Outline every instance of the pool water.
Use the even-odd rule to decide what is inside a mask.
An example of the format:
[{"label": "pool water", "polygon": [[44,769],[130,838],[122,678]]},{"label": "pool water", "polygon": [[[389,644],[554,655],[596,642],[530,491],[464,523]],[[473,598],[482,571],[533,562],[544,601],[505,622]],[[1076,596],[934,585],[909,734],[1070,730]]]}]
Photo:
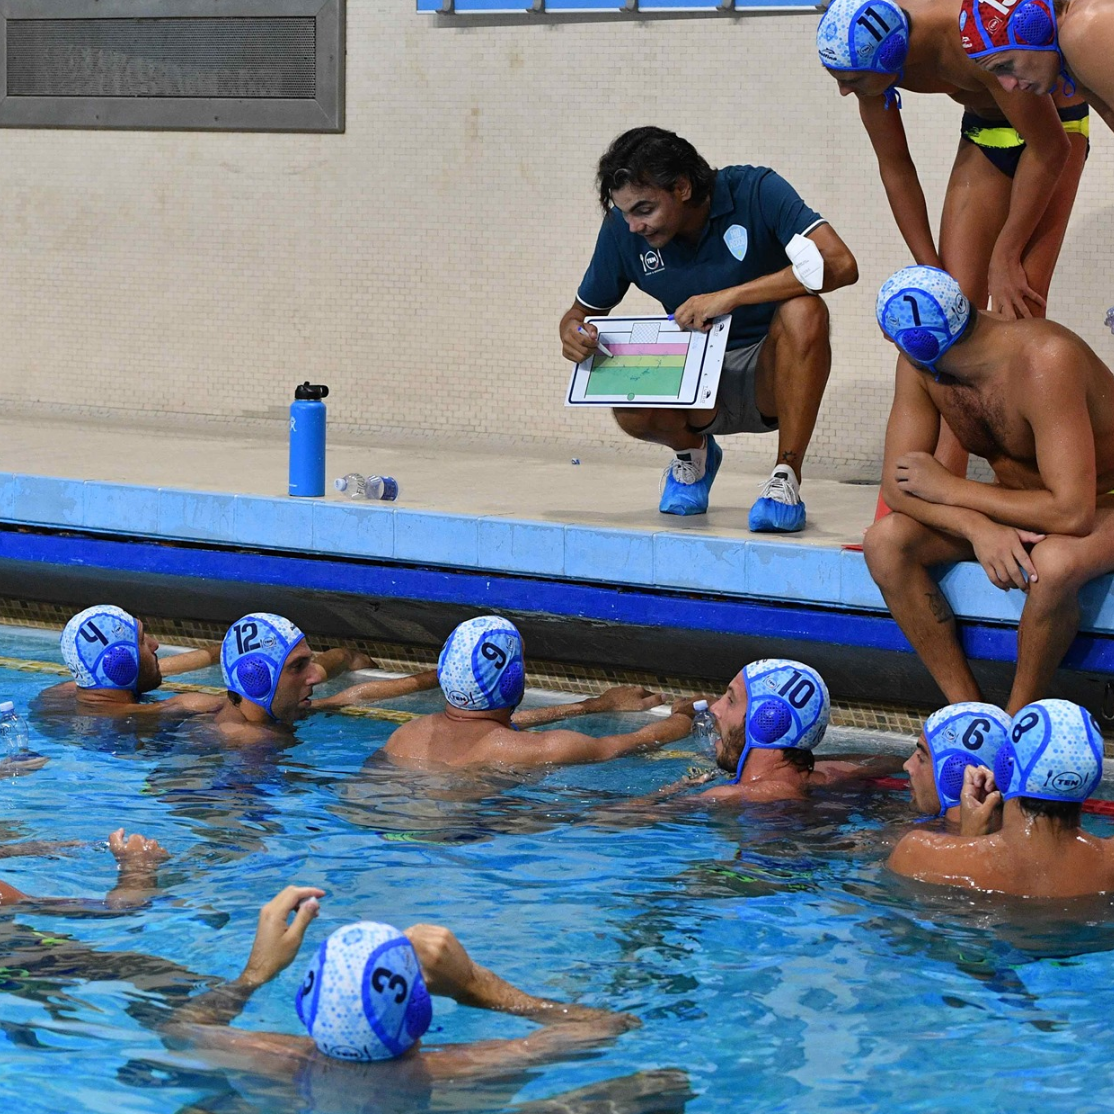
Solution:
[{"label": "pool water", "polygon": [[[391,723],[334,715],[304,721],[293,746],[280,751],[222,752],[199,724],[123,735],[102,721],[32,723],[32,746],[51,761],[37,773],[3,784],[2,844],[32,838],[85,841],[48,858],[9,858],[0,863],[0,878],[31,894],[99,898],[112,886],[116,868],[103,840],[120,825],[158,838],[172,853],[153,903],[121,917],[64,915],[31,905],[0,910],[1,1071],[9,1104],[29,1112],[350,1111],[397,1109],[380,1095],[353,1092],[342,1070],[293,1086],[215,1068],[201,1054],[172,1051],[160,1040],[156,1022],[205,977],[234,977],[247,959],[259,906],[287,883],[319,884],[328,892],[298,961],[250,1001],[237,1026],[299,1033],[292,999],[317,942],[349,920],[450,925],[476,959],[532,993],[632,1012],[643,1026],[596,1050],[481,1086],[433,1092],[415,1109],[495,1111],[939,1111],[946,1108],[1077,1113],[1110,1109],[1114,1078],[1109,1019],[1114,1011],[1114,923],[1109,901],[1054,905],[945,893],[897,881],[882,868],[887,849],[910,821],[905,793],[858,791],[732,813],[621,811],[614,803],[675,779],[698,757],[690,740],[665,752],[522,779],[420,776],[364,764],[392,731]],[[512,1037],[531,1031],[526,1022],[437,1000],[427,1044]],[[0,628],[0,656],[58,661],[55,636]],[[0,695],[24,707],[56,677],[0,668]],[[894,742],[832,728],[822,751],[876,749]],[[599,735],[646,721],[643,715],[579,720],[584,729]],[[390,703],[409,710],[439,706],[428,694]],[[1089,831],[1114,835],[1109,819],[1088,816]]]}]

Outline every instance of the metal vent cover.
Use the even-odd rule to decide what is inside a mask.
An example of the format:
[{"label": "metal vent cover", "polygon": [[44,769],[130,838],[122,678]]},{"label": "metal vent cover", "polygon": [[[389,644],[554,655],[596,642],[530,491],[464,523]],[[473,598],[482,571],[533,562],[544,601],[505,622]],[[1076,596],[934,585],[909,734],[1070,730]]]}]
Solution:
[{"label": "metal vent cover", "polygon": [[28,127],[44,126],[343,131],[343,44],[344,0],[0,0],[0,125]]}]

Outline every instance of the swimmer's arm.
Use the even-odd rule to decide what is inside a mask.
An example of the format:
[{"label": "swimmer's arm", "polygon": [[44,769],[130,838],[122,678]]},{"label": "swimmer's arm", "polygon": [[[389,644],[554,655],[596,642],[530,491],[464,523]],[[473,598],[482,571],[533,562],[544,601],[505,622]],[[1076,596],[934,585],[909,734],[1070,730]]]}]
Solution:
[{"label": "swimmer's arm", "polygon": [[439,1076],[463,1073],[481,1073],[503,1065],[516,1065],[544,1061],[576,1047],[597,1044],[639,1024],[629,1015],[531,996],[473,960],[450,930],[436,925],[414,925],[404,931],[419,958],[429,993],[449,997],[463,1005],[512,1014],[538,1023],[545,1028],[519,1040],[481,1042],[423,1053],[423,1066]]},{"label": "swimmer's arm", "polygon": [[374,680],[360,683],[345,689],[331,696],[312,700],[311,707],[314,711],[334,709],[349,705],[366,703],[428,690],[436,688],[438,683],[436,670],[428,670],[412,675],[399,678]]},{"label": "swimmer's arm", "polygon": [[260,910],[255,938],[247,963],[239,976],[193,999],[173,1012],[165,1027],[171,1029],[183,1026],[226,1026],[239,1015],[255,990],[269,982],[292,963],[298,952],[309,924],[319,913],[318,899],[324,896],[325,891],[316,887],[287,886]]},{"label": "swimmer's arm", "polygon": [[32,903],[37,909],[59,916],[81,916],[114,915],[147,903],[155,889],[157,866],[168,857],[166,851],[153,839],[147,839],[136,832],[127,838],[122,827],[108,837],[109,849],[117,860],[119,871],[116,884],[102,901],[77,898],[38,898],[26,894],[0,882],[0,906],[15,902]]},{"label": "swimmer's arm", "polygon": [[70,848],[84,845],[84,841],[77,840],[47,841],[35,840],[5,846],[0,849],[0,858],[29,857],[49,856]]},{"label": "swimmer's arm", "polygon": [[1105,11],[1093,7],[1089,10],[1073,11],[1070,18],[1060,20],[1059,44],[1065,58],[1069,60],[1070,71],[1094,110],[1100,114],[1108,126],[1114,131],[1114,74],[1109,63],[1114,54],[1114,23]]},{"label": "swimmer's arm", "polygon": [[984,516],[970,510],[930,502],[910,494],[906,486],[898,483],[898,460],[909,453],[933,453],[939,437],[941,416],[924,385],[920,374],[905,359],[899,359],[896,372],[894,397],[886,431],[882,481],[882,497],[892,510],[905,514],[922,524],[968,540],[977,529],[989,521]]},{"label": "swimmer's arm", "polygon": [[858,97],[860,117],[869,137],[877,159],[880,175],[894,219],[916,263],[922,265],[942,267],[933,236],[922,186],[910,153],[901,112],[894,108],[886,109],[884,96],[864,97]]},{"label": "swimmer's arm", "polygon": [[220,644],[216,643],[208,647],[194,649],[160,659],[160,671],[164,678],[211,667],[220,661]]},{"label": "swimmer's arm", "polygon": [[1010,318],[1033,316],[1026,300],[1043,307],[1046,301],[1030,284],[1021,261],[1022,255],[1049,203],[1071,151],[1071,146],[1050,95],[1035,96],[1024,92],[1006,92],[994,77],[977,67],[972,67],[984,82],[1010,123],[1026,142],[1012,183],[1008,215],[993,249],[989,271],[989,285],[992,309]]},{"label": "swimmer's arm", "polygon": [[599,737],[563,730],[546,731],[528,737],[530,755],[534,764],[574,764],[602,762],[685,738],[692,731],[692,717],[681,713],[676,713],[665,719],[631,733]]},{"label": "swimmer's arm", "polygon": [[516,711],[512,717],[512,723],[520,729],[540,726],[561,720],[599,713],[642,711],[664,704],[665,698],[659,693],[654,693],[637,685],[612,686],[598,696],[571,703]]},{"label": "swimmer's arm", "polygon": [[814,771],[814,777],[826,784],[833,784],[850,780],[876,778],[900,772],[905,762],[901,756],[890,754],[845,754],[817,760]]},{"label": "swimmer's arm", "polygon": [[714,317],[731,312],[739,306],[787,301],[792,298],[819,293],[826,293],[855,283],[858,278],[857,263],[853,255],[831,226],[825,222],[809,232],[807,238],[815,242],[824,262],[823,285],[819,291],[808,290],[796,277],[791,266],[731,288],[691,297],[675,310],[673,318],[683,328],[695,331],[708,331]]},{"label": "swimmer's arm", "polygon": [[370,657],[362,652],[343,647],[338,647],[314,654],[312,660],[326,672],[326,679],[332,679],[346,672],[374,667],[375,664]]}]

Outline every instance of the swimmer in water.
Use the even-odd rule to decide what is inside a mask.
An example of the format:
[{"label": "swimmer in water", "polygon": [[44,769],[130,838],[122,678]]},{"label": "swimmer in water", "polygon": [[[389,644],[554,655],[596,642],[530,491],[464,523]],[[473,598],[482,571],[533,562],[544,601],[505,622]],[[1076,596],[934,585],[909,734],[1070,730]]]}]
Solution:
[{"label": "swimmer in water", "polygon": [[[1021,709],[1013,719],[1010,739],[999,751],[992,771],[973,765],[964,770],[959,836],[920,829],[906,834],[893,850],[887,865],[895,872],[924,882],[1038,898],[1067,898],[1114,891],[1114,840],[1094,838],[1081,829],[1081,808],[1102,777],[1103,738],[1093,718],[1085,709],[1064,700],[1042,700]],[[997,811],[1001,811],[1000,830],[993,831]]]},{"label": "swimmer in water", "polygon": [[182,717],[217,710],[221,697],[199,693],[181,693],[164,700],[141,700],[144,695],[158,689],[165,677],[208,667],[217,661],[217,649],[196,649],[161,662],[158,657],[159,643],[145,628],[144,623],[117,606],[104,604],[87,608],[70,619],[61,634],[61,653],[75,680],[48,687],[35,698],[35,710],[52,716],[64,713],[112,717]]},{"label": "swimmer in water", "polygon": [[[443,712],[419,717],[397,728],[383,748],[383,754],[395,764],[425,768],[537,768],[547,766],[598,762],[649,749],[681,739],[691,731],[692,718],[691,702],[675,709],[673,715],[630,733],[597,737],[563,729],[524,734],[518,731],[511,715],[524,696],[525,672],[522,637],[515,626],[506,619],[492,615],[471,619],[459,625],[448,638],[439,656],[438,677],[447,704]],[[631,706],[649,707],[661,701],[657,695],[631,689]],[[535,722],[545,722],[546,709]]]},{"label": "swimmer in water", "polygon": [[[891,755],[837,755],[816,762],[812,751],[823,739],[829,722],[830,704],[827,686],[817,671],[804,663],[782,659],[761,659],[746,666],[732,681],[723,695],[708,708],[715,720],[714,744],[716,765],[733,776],[731,782],[679,800],[686,806],[731,805],[746,801],[770,801],[806,799],[812,789],[895,772],[901,767],[900,759]],[[671,786],[660,792],[665,795],[681,786]]]},{"label": "swimmer in water", "polygon": [[[365,1091],[375,1096],[374,1109],[425,1109],[420,1097],[457,1086],[471,1089],[486,1077],[497,1077],[599,1046],[639,1024],[632,1015],[538,998],[518,989],[472,959],[450,930],[434,925],[415,925],[403,932],[381,923],[361,922],[340,928],[319,946],[293,1002],[309,1036],[228,1028],[255,992],[292,964],[325,891],[315,887],[288,886],[261,909],[256,936],[246,966],[237,978],[201,995],[176,1011],[162,1029],[167,1040],[227,1070],[239,1070],[297,1083],[303,1095],[338,1084],[350,1092],[344,1110],[365,1109],[351,1098]],[[537,1022],[542,1027],[524,1037],[425,1047],[420,1041],[433,1019],[432,994],[448,997],[462,1005],[510,1014]]]},{"label": "swimmer in water", "polygon": [[913,807],[919,815],[945,818],[949,824],[958,827],[960,818],[960,804],[965,772],[968,766],[977,766],[992,770],[998,752],[1009,739],[1011,720],[999,707],[981,702],[965,702],[944,707],[928,717],[912,754],[902,767],[908,775]]},{"label": "swimmer in water", "polygon": [[1114,2],[1110,0],[1022,0],[1013,7],[996,0],[963,0],[959,15],[960,41],[969,58],[999,82],[1003,90],[1041,95],[1052,92],[1063,78],[1065,88],[1074,88],[1100,114],[1110,129],[1114,129],[1114,68],[1110,65],[1114,52]]},{"label": "swimmer in water", "polygon": [[[1010,321],[973,309],[954,277],[933,267],[911,266],[894,273],[881,287],[876,314],[883,332],[907,358],[898,368],[893,405],[887,425],[881,492],[893,512],[865,532],[864,557],[889,609],[949,703],[983,699],[961,643],[950,604],[937,583],[938,565],[975,558],[996,588],[1022,590],[1016,672],[1005,710],[1010,714],[1046,694],[1053,675],[1079,629],[1079,593],[1089,581],[1114,569],[1114,375],[1092,349],[1072,331],[1047,320]],[[987,459],[996,482],[977,482],[952,474],[932,457],[942,420],[948,422],[965,448]]]},{"label": "swimmer in water", "polygon": [[127,836],[121,828],[109,835],[108,846],[118,864],[119,872],[116,884],[101,902],[91,902],[83,899],[31,897],[8,884],[0,881],[0,906],[5,907],[17,903],[32,903],[49,906],[51,911],[63,916],[70,912],[88,912],[102,909],[122,910],[146,903],[157,888],[157,866],[170,856],[156,840],[147,838],[137,833]]},{"label": "swimmer in water", "polygon": [[312,702],[313,689],[329,677],[329,668],[365,668],[371,660],[350,650],[338,649],[314,656],[302,631],[286,618],[269,613],[251,613],[230,626],[221,645],[220,660],[227,693],[218,706],[215,724],[228,741],[247,743],[288,735],[295,722],[306,715],[372,699],[384,699],[427,689],[436,678],[432,671],[412,676],[359,683],[331,697]]}]

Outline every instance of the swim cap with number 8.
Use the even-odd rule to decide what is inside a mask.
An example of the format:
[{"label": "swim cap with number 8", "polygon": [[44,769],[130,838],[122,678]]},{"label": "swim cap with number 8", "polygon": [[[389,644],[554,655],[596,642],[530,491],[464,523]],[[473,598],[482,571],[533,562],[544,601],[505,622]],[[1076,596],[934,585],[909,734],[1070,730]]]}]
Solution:
[{"label": "swim cap with number 8", "polygon": [[1088,798],[1102,779],[1103,739],[1095,720],[1084,708],[1065,700],[1048,699],[1036,702],[1021,709],[1013,718],[1010,742],[1000,750],[994,766],[995,782],[1005,800],[1022,796],[1054,801],[1081,802]]}]

